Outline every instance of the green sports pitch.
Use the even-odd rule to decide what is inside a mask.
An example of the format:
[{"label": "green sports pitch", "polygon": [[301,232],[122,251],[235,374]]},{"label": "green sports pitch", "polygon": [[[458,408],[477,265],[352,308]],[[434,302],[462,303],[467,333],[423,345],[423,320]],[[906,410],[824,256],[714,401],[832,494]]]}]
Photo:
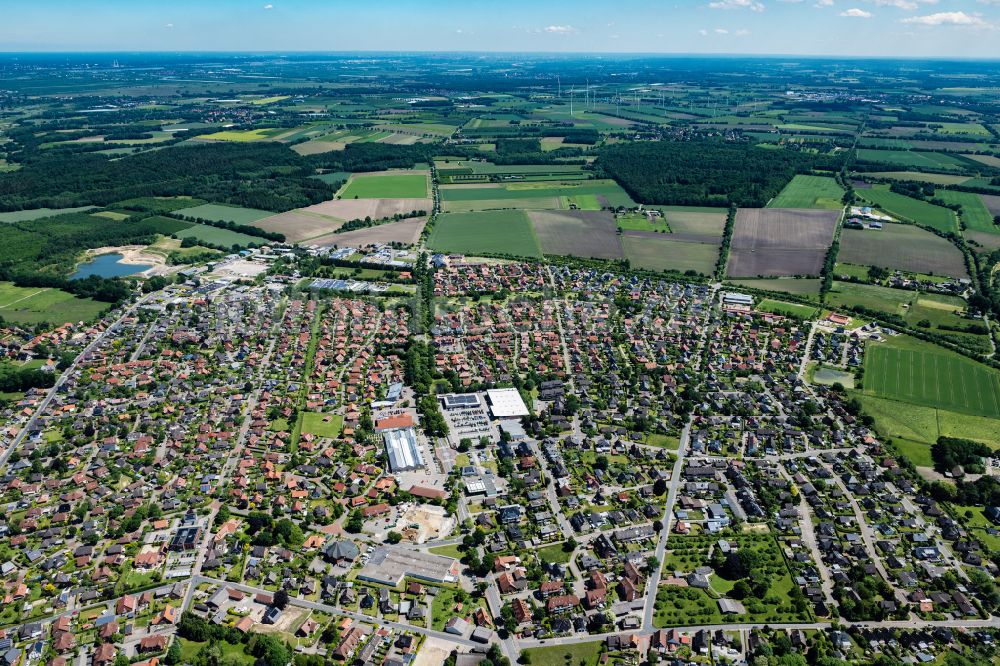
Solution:
[{"label": "green sports pitch", "polygon": [[990,368],[956,354],[919,345],[895,346],[888,344],[869,345],[866,354],[864,384],[866,392],[881,397],[890,398],[914,404],[941,408],[980,416],[1000,417],[1000,374]]}]

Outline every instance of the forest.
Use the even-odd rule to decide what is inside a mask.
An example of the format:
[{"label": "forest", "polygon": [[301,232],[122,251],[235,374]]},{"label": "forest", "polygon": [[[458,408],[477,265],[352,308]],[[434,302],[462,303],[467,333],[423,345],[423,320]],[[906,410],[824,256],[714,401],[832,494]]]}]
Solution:
[{"label": "forest", "polygon": [[9,211],[43,207],[62,208],[86,205],[105,205],[118,200],[143,197],[189,195],[216,202],[280,212],[321,202],[332,197],[332,187],[315,178],[309,164],[286,146],[275,144],[244,145],[238,144],[212,144],[201,146],[172,147],[115,160],[95,154],[77,154],[45,156],[27,163],[18,171],[0,176],[0,209]]},{"label": "forest", "polygon": [[646,204],[663,204],[713,206],[763,207],[796,173],[807,173],[813,169],[839,170],[840,164],[834,158],[788,150],[775,151],[763,149],[746,143],[725,142],[711,139],[699,141],[663,141],[614,144],[600,150],[596,166],[613,178],[638,202]]}]

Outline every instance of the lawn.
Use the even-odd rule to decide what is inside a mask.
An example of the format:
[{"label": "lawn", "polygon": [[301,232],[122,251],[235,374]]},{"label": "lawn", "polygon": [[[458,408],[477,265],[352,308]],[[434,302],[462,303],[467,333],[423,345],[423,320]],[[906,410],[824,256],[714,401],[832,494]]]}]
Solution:
[{"label": "lawn", "polygon": [[915,339],[901,336],[879,344],[869,344],[866,350],[864,386],[866,394],[978,416],[1000,418],[1000,372],[958,354]]},{"label": "lawn", "polygon": [[838,210],[843,207],[842,199],[844,191],[834,178],[824,176],[796,175],[773,200],[766,205],[770,208],[813,208]]},{"label": "lawn", "polygon": [[475,213],[446,213],[438,216],[427,242],[428,247],[437,251],[470,254],[508,254],[523,257],[542,258],[541,249],[527,214],[523,211],[512,210]]},{"label": "lawn", "polygon": [[[213,645],[218,645],[221,655],[221,662],[227,664],[253,666],[256,660],[254,657],[245,653],[242,644],[235,644],[224,641],[213,641]],[[181,662],[190,664],[198,663],[196,657],[201,650],[210,644],[206,642],[197,642],[177,637],[180,642],[181,650]]]},{"label": "lawn", "polygon": [[301,432],[328,438],[336,438],[340,433],[343,426],[343,416],[341,415],[313,412],[304,412],[302,420]]},{"label": "lawn", "polygon": [[447,545],[445,546],[439,546],[430,548],[429,551],[434,554],[457,559],[462,559],[463,554],[457,545]]},{"label": "lawn", "polygon": [[259,220],[275,215],[270,211],[215,204],[205,204],[197,206],[176,210],[175,214],[186,217],[199,218],[212,221],[226,221],[238,224],[249,225]]},{"label": "lawn", "polygon": [[562,544],[557,544],[538,549],[537,554],[541,561],[547,563],[558,563],[563,564],[568,562],[572,553],[564,550]]},{"label": "lawn", "polygon": [[194,224],[189,228],[176,232],[176,236],[181,239],[189,237],[193,238],[200,242],[227,247],[234,245],[246,246],[250,244],[263,244],[268,242],[263,238],[202,224]]},{"label": "lawn", "polygon": [[97,317],[99,313],[110,306],[110,304],[86,298],[79,298],[67,292],[56,289],[35,287],[28,288],[18,287],[9,282],[0,282],[0,317],[8,321],[24,324],[34,324],[45,322],[60,325],[68,322],[89,321]]},{"label": "lawn", "polygon": [[340,194],[341,198],[346,199],[409,198],[414,199],[427,197],[427,176],[423,174],[409,174],[375,175],[354,175]]},{"label": "lawn", "polygon": [[856,190],[858,196],[869,201],[891,215],[903,220],[934,228],[941,231],[959,231],[955,214],[952,210],[934,205],[889,191],[887,186],[877,186],[870,189]]},{"label": "lawn", "polygon": [[432,615],[433,621],[432,628],[437,631],[442,631],[446,622],[453,616],[457,616],[468,619],[477,607],[487,608],[485,596],[474,596],[466,594],[466,601],[462,603],[461,611],[456,610],[457,601],[455,596],[460,592],[456,588],[438,587],[432,602]]},{"label": "lawn", "polygon": [[602,641],[593,641],[591,642],[575,642],[567,644],[533,648],[523,650],[523,654],[527,659],[526,663],[530,663],[534,666],[598,666],[604,645]]}]

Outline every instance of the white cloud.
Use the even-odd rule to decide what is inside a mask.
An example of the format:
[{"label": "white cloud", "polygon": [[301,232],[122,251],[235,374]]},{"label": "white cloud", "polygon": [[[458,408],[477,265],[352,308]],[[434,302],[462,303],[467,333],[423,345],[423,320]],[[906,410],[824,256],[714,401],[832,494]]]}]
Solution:
[{"label": "white cloud", "polygon": [[271,10],[274,8],[273,4],[265,4],[263,7],[264,10]]},{"label": "white cloud", "polygon": [[814,7],[821,8],[829,7],[834,4],[834,0],[819,0],[815,3]]},{"label": "white cloud", "polygon": [[871,13],[862,9],[856,8],[851,8],[840,13],[840,16],[844,17],[859,18],[869,18],[873,17]]},{"label": "white cloud", "polygon": [[550,25],[543,29],[546,33],[563,35],[572,34],[578,32],[576,28],[570,25]]},{"label": "white cloud", "polygon": [[166,23],[164,27],[168,29],[170,29],[174,28],[174,24],[172,23]]},{"label": "white cloud", "polygon": [[961,11],[955,11],[951,12],[943,12],[922,16],[916,16],[904,19],[899,22],[906,24],[929,26],[939,26],[946,25],[957,26],[986,27],[987,25],[979,16],[967,14]]},{"label": "white cloud", "polygon": [[725,35],[729,33],[730,32],[726,29],[722,28],[717,28],[714,30],[715,34],[721,35]]},{"label": "white cloud", "polygon": [[698,31],[701,36],[706,36],[708,35],[708,31],[705,29],[701,29]]},{"label": "white cloud", "polygon": [[708,8],[725,10],[738,9],[749,9],[756,12],[763,12],[765,7],[763,3],[758,0],[716,0],[708,4]]},{"label": "white cloud", "polygon": [[922,4],[937,4],[938,0],[866,0],[880,7],[892,7],[905,10],[915,10]]}]

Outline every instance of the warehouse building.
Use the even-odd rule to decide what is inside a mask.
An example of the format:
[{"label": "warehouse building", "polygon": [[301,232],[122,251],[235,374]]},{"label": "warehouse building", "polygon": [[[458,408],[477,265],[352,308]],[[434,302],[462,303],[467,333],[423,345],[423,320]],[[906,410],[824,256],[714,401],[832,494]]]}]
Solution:
[{"label": "warehouse building", "polygon": [[376,548],[369,561],[357,575],[357,579],[395,587],[408,577],[435,583],[454,583],[458,578],[460,567],[458,559],[396,547],[383,545]]},{"label": "warehouse building", "polygon": [[520,417],[529,415],[529,411],[522,398],[518,390],[513,388],[507,388],[505,389],[494,389],[487,391],[487,400],[490,406],[490,410],[494,418],[499,419],[503,419]]},{"label": "warehouse building", "polygon": [[409,471],[421,468],[425,465],[416,439],[416,434],[413,427],[403,427],[384,430],[382,434],[391,472]]}]

